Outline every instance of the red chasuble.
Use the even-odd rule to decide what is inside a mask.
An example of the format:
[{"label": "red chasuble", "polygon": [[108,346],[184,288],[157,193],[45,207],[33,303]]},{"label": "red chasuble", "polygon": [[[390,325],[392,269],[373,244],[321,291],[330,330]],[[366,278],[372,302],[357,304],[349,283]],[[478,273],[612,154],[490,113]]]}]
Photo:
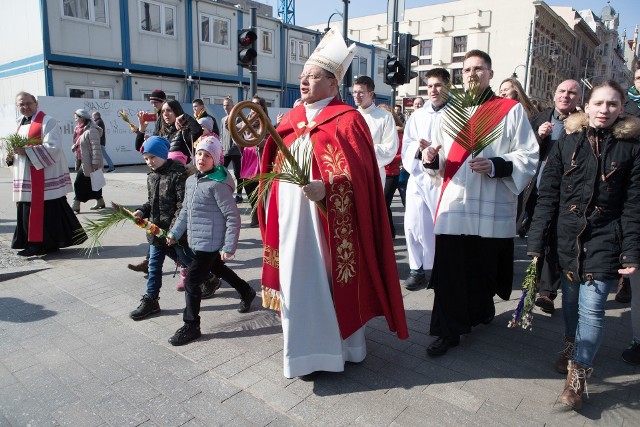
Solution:
[{"label": "red chasuble", "polygon": [[[331,285],[334,305],[342,338],[347,338],[374,317],[384,315],[390,330],[396,332],[400,339],[408,338],[408,333],[394,250],[381,182],[370,133],[362,114],[334,98],[311,123],[307,123],[304,105],[288,112],[278,128],[278,132],[288,147],[300,136],[309,133],[313,145],[313,176],[321,176],[325,184],[327,212],[326,218],[321,214],[331,258]],[[272,188],[268,206],[259,205],[258,214],[264,245],[262,286],[279,292],[279,247],[277,204],[277,182]],[[273,139],[269,137],[264,148],[261,165],[261,172],[269,171],[279,151]]]}]

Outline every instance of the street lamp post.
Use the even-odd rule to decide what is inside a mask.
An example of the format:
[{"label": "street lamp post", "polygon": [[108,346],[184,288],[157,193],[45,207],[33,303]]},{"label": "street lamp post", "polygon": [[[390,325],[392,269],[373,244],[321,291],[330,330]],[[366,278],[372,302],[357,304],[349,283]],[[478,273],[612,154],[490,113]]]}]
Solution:
[{"label": "street lamp post", "polygon": [[333,17],[333,16],[338,15],[343,18],[343,14],[337,11],[335,11],[330,15],[328,19],[326,28],[324,30],[325,34],[331,29],[330,24],[330,22]]},{"label": "street lamp post", "polygon": [[[529,74],[529,70],[531,66],[531,62],[533,55],[536,50],[548,47],[551,47],[551,52],[549,53],[549,57],[555,64],[558,60],[560,56],[558,49],[558,46],[556,42],[552,42],[532,47],[527,52],[525,76],[525,92],[530,96],[529,85],[530,81]],[[554,78],[555,76],[555,70],[554,72]],[[554,82],[555,84],[555,77]],[[514,72],[515,75],[515,69]]]},{"label": "street lamp post", "polygon": [[[524,67],[525,69],[525,76],[526,74],[526,65],[522,64],[520,64],[515,67],[511,76],[511,78],[518,79],[518,75],[516,74],[516,70],[521,67]],[[525,78],[526,80],[526,77]]]}]

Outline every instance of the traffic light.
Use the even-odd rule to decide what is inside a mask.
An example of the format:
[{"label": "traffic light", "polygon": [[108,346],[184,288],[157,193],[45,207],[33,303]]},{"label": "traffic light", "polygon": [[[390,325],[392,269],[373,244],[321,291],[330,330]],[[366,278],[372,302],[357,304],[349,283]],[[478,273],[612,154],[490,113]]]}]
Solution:
[{"label": "traffic light", "polygon": [[420,42],[414,39],[410,33],[401,33],[399,36],[399,45],[398,50],[399,62],[405,71],[404,75],[404,79],[400,84],[408,83],[419,74],[411,70],[413,63],[419,61],[418,57],[412,54],[412,48],[420,44]]},{"label": "traffic light", "polygon": [[385,64],[385,69],[384,82],[392,87],[396,87],[405,83],[405,71],[401,63],[396,56],[388,55]]},{"label": "traffic light", "polygon": [[257,35],[255,31],[248,29],[238,30],[238,41],[237,64],[238,65],[245,68],[249,68],[256,57],[257,53],[255,46],[255,42],[257,39]]}]

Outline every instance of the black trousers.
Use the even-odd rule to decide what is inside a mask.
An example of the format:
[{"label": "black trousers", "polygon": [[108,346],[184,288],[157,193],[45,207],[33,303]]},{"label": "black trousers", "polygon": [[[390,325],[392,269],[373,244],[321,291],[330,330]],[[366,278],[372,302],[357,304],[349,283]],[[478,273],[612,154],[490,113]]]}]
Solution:
[{"label": "black trousers", "polygon": [[395,226],[394,226],[392,214],[390,207],[395,193],[398,188],[399,179],[399,175],[394,176],[386,176],[386,180],[384,188],[384,193],[391,232],[393,237],[395,238],[396,234]]},{"label": "black trousers", "polygon": [[224,164],[225,168],[229,166],[229,164],[233,164],[233,171],[235,179],[237,184],[241,184],[242,180],[240,177],[241,159],[241,155],[224,155]]},{"label": "black trousers", "polygon": [[251,286],[234,272],[221,260],[219,251],[211,252],[196,251],[193,259],[186,279],[185,288],[185,300],[186,304],[183,315],[183,319],[185,323],[200,324],[200,318],[199,314],[201,301],[201,285],[209,276],[211,272],[221,279],[225,281],[239,293],[242,299],[246,298],[250,295],[252,290]]}]

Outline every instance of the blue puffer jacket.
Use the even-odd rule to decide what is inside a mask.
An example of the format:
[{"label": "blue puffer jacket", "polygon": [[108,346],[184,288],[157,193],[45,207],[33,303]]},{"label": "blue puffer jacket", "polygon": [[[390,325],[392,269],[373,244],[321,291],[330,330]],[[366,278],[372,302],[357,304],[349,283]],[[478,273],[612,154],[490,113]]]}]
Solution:
[{"label": "blue puffer jacket", "polygon": [[195,251],[212,252],[221,250],[227,253],[235,254],[240,230],[240,215],[233,194],[236,185],[227,170],[223,166],[218,166],[211,172],[204,174],[199,172],[187,178],[182,211],[170,232],[178,239],[187,231],[189,248]]}]

